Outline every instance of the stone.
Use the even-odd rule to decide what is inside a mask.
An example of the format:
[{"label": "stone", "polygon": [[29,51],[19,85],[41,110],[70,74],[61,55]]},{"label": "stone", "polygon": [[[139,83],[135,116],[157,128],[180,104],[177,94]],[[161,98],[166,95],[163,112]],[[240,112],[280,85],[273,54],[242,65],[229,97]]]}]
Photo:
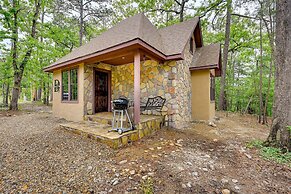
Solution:
[{"label": "stone", "polygon": [[111,185],[115,186],[116,185],[119,183],[119,179],[118,178],[114,178],[111,182]]},{"label": "stone", "polygon": [[143,178],[141,179],[146,180],[148,177],[148,175],[145,175],[141,177]]},{"label": "stone", "polygon": [[175,143],[176,146],[181,147],[182,147],[182,145],[178,143]]},{"label": "stone", "polygon": [[226,189],[223,189],[222,192],[222,194],[230,194],[230,190]]},{"label": "stone", "polygon": [[223,178],[222,177],[221,182],[224,184],[229,182],[227,179]]},{"label": "stone", "polygon": [[212,127],[217,127],[216,123],[215,125],[214,122],[211,121],[207,124]]},{"label": "stone", "polygon": [[207,168],[203,168],[201,169],[205,172],[208,172],[208,169]]},{"label": "stone", "polygon": [[126,161],[128,160],[123,160],[118,163],[121,165],[122,165],[128,162]]},{"label": "stone", "polygon": [[238,180],[234,179],[232,179],[233,184],[234,183],[238,183]]},{"label": "stone", "polygon": [[178,139],[176,142],[180,144],[181,143],[183,142],[183,139]]},{"label": "stone", "polygon": [[198,172],[192,172],[192,176],[198,177],[196,176],[198,176]]},{"label": "stone", "polygon": [[244,153],[247,158],[251,159],[252,157],[252,156],[246,153]]},{"label": "stone", "polygon": [[188,182],[187,185],[187,187],[191,188],[192,186],[191,182]]},{"label": "stone", "polygon": [[187,165],[192,166],[192,163],[190,162],[186,162]]},{"label": "stone", "polygon": [[186,184],[182,184],[182,188],[186,189],[187,188]]},{"label": "stone", "polygon": [[236,191],[237,190],[240,190],[240,187],[239,186],[235,186]]},{"label": "stone", "polygon": [[136,174],[135,173],[135,170],[131,170],[130,173],[132,175]]}]

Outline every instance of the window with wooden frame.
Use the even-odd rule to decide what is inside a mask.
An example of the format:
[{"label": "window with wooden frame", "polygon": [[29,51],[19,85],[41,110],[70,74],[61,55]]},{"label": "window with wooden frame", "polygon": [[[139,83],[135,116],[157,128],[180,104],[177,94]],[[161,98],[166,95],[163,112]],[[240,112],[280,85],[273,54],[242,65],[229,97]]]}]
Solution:
[{"label": "window with wooden frame", "polygon": [[210,77],[210,101],[215,101],[215,77],[211,76]]},{"label": "window with wooden frame", "polygon": [[190,40],[190,53],[194,54],[193,53],[193,40],[194,42],[193,37],[191,37]]},{"label": "window with wooden frame", "polygon": [[77,101],[78,99],[78,69],[74,68],[76,69],[73,69],[62,71],[62,101]]}]

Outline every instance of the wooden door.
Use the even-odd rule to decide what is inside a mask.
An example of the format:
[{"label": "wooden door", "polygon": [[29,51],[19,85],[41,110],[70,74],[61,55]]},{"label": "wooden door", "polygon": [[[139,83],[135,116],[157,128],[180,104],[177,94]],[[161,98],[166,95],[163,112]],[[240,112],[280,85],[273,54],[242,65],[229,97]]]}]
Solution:
[{"label": "wooden door", "polygon": [[108,110],[109,99],[108,82],[108,77],[109,79],[108,73],[99,71],[96,71],[95,76],[95,111],[96,113],[101,112],[107,112]]}]

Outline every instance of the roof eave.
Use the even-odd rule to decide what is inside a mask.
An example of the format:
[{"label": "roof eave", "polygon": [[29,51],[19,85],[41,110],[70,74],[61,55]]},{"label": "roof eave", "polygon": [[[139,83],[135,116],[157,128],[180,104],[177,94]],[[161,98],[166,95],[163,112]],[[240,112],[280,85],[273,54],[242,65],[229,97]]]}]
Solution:
[{"label": "roof eave", "polygon": [[131,40],[100,51],[90,54],[80,57],[70,60],[59,63],[57,63],[51,66],[44,67],[42,71],[49,72],[53,72],[53,70],[69,65],[80,63],[92,58],[107,54],[111,52],[117,51],[132,46],[137,45],[141,48],[146,50],[152,54],[156,55],[156,57],[163,61],[172,60],[184,60],[183,53],[179,53],[170,55],[166,55],[164,54],[160,51],[148,44],[144,41],[139,38],[136,38]]},{"label": "roof eave", "polygon": [[210,69],[214,69],[219,68],[219,65],[217,64],[213,64],[211,65],[196,67],[189,67],[190,72],[191,71],[198,70]]}]

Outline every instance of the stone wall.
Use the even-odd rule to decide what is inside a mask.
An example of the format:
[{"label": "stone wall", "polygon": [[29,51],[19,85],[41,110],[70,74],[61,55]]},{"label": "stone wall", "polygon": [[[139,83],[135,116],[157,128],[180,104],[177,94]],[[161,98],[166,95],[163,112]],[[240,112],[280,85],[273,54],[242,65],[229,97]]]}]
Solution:
[{"label": "stone wall", "polygon": [[93,68],[105,69],[106,70],[111,71],[111,66],[103,63],[97,63],[99,64],[95,64],[85,65],[84,68],[84,115],[89,115],[93,114],[93,104],[92,104],[94,96],[93,87],[93,82],[94,84],[93,77]]},{"label": "stone wall", "polygon": [[[148,60],[141,63],[141,102],[146,102],[149,97],[160,96],[166,98],[166,102],[162,112],[163,115],[165,115],[166,125],[169,123],[170,126],[176,128],[181,128],[186,127],[191,119],[191,77],[189,69],[189,66],[192,59],[192,55],[189,51],[189,43],[185,50],[185,60],[177,61],[170,61],[160,64],[153,60]],[[92,114],[93,110],[92,107],[93,91],[93,66],[102,69],[111,70],[112,80],[112,100],[122,95],[127,97],[133,100],[134,90],[134,66],[132,63],[118,66],[112,66],[104,64],[92,65],[88,65],[85,67],[84,96],[85,109],[84,110],[85,115]],[[145,114],[160,114],[154,111],[146,111]]]},{"label": "stone wall", "polygon": [[[175,125],[179,128],[187,127],[187,126],[191,120],[192,111],[191,102],[191,72],[189,71],[189,67],[192,61],[193,55],[189,52],[190,48],[190,44],[188,43],[184,51],[184,60],[178,61],[176,62],[177,74],[176,72],[177,78],[177,83],[178,83],[176,87],[177,99],[178,112],[175,116],[174,114]],[[194,53],[195,51],[195,43],[194,45]]]}]

